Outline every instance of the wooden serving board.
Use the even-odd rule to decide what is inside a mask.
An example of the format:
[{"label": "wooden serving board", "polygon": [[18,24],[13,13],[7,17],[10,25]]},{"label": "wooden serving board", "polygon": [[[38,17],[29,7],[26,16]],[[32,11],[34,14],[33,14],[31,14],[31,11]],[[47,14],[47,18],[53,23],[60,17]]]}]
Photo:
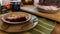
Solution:
[{"label": "wooden serving board", "polygon": [[54,14],[52,14],[42,13],[37,10],[35,6],[25,6],[21,7],[22,10],[32,13],[36,15],[44,17],[50,19],[60,22],[60,11]]}]

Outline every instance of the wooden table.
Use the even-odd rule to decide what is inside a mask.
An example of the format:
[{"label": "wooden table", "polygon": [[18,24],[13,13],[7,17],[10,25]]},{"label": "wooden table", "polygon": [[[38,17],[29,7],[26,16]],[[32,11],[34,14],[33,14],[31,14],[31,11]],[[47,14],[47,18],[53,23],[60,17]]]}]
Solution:
[{"label": "wooden table", "polygon": [[[56,22],[50,21],[51,20],[45,19],[45,18],[38,17],[38,21],[40,22],[37,24],[37,26],[34,28],[26,32],[24,32],[22,34],[50,34],[54,28],[56,24]],[[11,29],[8,28],[10,31],[11,32],[11,29],[13,29],[15,31],[16,29],[15,28],[18,28],[20,30],[16,25],[14,25],[15,27],[13,28],[13,25],[12,28],[10,27]],[[13,33],[7,33],[0,30],[0,34],[13,34]],[[3,22],[0,20],[0,28]],[[5,28],[6,28],[7,25],[5,26],[4,24]],[[21,34],[21,33],[17,33],[17,34]],[[14,34],[16,34],[15,32]],[[52,23],[51,23],[52,22]],[[30,23],[31,24],[31,23]],[[20,27],[20,26],[19,26]],[[2,28],[3,29],[3,28]],[[24,28],[25,29],[25,28]],[[6,29],[7,30],[7,29]],[[14,29],[15,29],[15,30]],[[8,32],[8,31],[7,31]]]},{"label": "wooden table", "polygon": [[60,34],[60,24],[56,24],[56,25],[53,31],[52,30],[52,34]]},{"label": "wooden table", "polygon": [[33,13],[33,14],[44,17],[50,19],[60,22],[60,11],[54,14],[52,14],[42,13],[37,10],[35,6],[24,6],[22,7],[21,8],[21,9],[27,12]]},{"label": "wooden table", "polygon": [[[31,6],[23,6],[25,7],[21,7],[21,9],[27,12],[40,16],[50,19],[57,21],[60,23],[60,12],[59,12],[55,14],[47,14],[39,12],[35,9],[33,9],[37,7]],[[56,26],[52,32],[52,34],[60,34],[60,24],[56,24]]]}]

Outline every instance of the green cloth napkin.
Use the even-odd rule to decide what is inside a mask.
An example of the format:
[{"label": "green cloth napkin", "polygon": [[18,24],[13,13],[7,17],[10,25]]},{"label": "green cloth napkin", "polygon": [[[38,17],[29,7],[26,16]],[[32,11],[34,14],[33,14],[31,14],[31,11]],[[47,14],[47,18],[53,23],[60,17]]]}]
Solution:
[{"label": "green cloth napkin", "polygon": [[51,34],[51,33],[53,30],[56,24],[57,23],[44,18],[39,18],[38,17],[39,21],[38,25],[34,28],[26,32],[22,33],[23,34]]}]

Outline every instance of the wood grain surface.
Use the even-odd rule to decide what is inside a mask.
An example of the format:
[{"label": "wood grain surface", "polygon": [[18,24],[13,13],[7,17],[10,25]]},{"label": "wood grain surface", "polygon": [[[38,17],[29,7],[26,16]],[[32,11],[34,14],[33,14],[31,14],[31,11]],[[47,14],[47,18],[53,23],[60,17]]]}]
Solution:
[{"label": "wood grain surface", "polygon": [[[52,30],[52,34],[60,34],[60,24],[56,24],[56,25],[53,31]],[[8,34],[8,33],[1,31],[0,30],[0,34]],[[2,21],[0,21],[0,23],[2,23]],[[1,25],[3,24],[0,24]],[[16,33],[15,32],[15,34],[16,34]]]},{"label": "wood grain surface", "polygon": [[25,6],[21,7],[21,9],[27,12],[33,13],[33,14],[44,17],[50,19],[60,22],[60,11],[56,12],[58,13],[52,14],[42,13],[37,10],[35,6]]}]

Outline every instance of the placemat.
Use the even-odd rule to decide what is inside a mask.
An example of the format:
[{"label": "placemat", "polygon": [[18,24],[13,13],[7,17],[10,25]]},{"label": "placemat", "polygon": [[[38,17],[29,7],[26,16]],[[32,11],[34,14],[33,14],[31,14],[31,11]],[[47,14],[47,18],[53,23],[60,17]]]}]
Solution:
[{"label": "placemat", "polygon": [[51,33],[53,30],[56,24],[57,23],[44,18],[38,17],[39,21],[38,25],[34,28],[28,31],[20,33],[7,33],[0,30],[0,34],[51,34]]},{"label": "placemat", "polygon": [[51,33],[53,30],[55,26],[56,22],[51,21],[44,18],[38,18],[39,20],[39,22],[37,26],[31,30],[27,32],[24,32],[24,34],[26,33],[27,34],[51,34]]}]

